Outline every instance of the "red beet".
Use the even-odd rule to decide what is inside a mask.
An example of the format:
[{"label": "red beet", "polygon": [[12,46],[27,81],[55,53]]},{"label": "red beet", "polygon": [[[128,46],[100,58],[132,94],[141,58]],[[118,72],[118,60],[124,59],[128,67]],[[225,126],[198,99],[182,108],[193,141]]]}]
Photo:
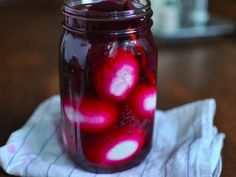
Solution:
[{"label": "red beet", "polygon": [[74,106],[71,101],[69,102],[70,101],[65,102],[64,107],[63,105],[64,112],[67,118],[73,123],[73,122],[77,122],[77,124],[82,132],[89,133],[97,133],[105,131],[110,128],[117,122],[118,116],[119,115],[118,108],[114,105],[97,99],[91,98],[85,98],[80,101],[75,101]]},{"label": "red beet", "polygon": [[152,85],[151,86],[146,84],[138,84],[135,88],[130,95],[128,100],[128,104],[132,111],[136,116],[138,119],[143,120],[149,119],[153,117],[156,107],[156,87]]},{"label": "red beet", "polygon": [[107,58],[103,64],[97,68],[93,74],[93,82],[96,90],[99,96],[103,99],[104,99],[115,102],[120,101],[126,99],[127,96],[130,92],[135,86],[137,82],[139,74],[139,66],[137,61],[133,53],[127,50],[119,48],[111,58]]},{"label": "red beet", "polygon": [[95,137],[97,138],[92,138],[86,141],[86,145],[84,147],[84,152],[86,157],[90,162],[97,163],[103,166],[114,166],[123,164],[133,159],[139,152],[143,147],[145,142],[145,133],[142,129],[135,128],[119,127],[121,128],[114,129],[107,133],[100,136]]},{"label": "red beet", "polygon": [[[148,55],[145,51],[143,46],[141,42],[137,37],[135,34],[130,34],[130,39],[136,44],[133,47],[134,50],[136,54],[139,59],[141,67],[141,68],[145,74],[145,76],[149,82],[150,84],[155,85],[156,83],[156,77],[153,71],[151,71],[148,65],[148,59],[149,61]],[[130,30],[133,28],[129,27]]]}]

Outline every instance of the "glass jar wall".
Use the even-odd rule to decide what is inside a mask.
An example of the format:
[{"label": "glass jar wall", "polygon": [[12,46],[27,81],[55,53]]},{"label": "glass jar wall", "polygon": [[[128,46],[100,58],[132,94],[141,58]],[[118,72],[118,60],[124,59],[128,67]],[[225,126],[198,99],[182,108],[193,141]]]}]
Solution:
[{"label": "glass jar wall", "polygon": [[151,148],[157,92],[157,52],[155,42],[152,34],[150,28],[152,24],[151,17],[152,13],[149,1],[145,1],[139,2],[135,1],[93,0],[89,1],[74,0],[70,1],[66,1],[63,10],[64,19],[63,22],[64,32],[62,36],[59,64],[60,72],[60,83],[62,119],[62,134],[64,146],[71,158],[81,167],[87,170],[100,173],[110,173],[124,170],[138,165],[147,155]]}]

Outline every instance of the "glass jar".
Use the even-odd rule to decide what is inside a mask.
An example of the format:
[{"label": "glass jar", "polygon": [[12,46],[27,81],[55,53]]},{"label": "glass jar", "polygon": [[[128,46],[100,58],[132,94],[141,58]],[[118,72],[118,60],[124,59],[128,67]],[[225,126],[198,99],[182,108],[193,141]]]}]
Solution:
[{"label": "glass jar", "polygon": [[64,33],[62,37],[59,65],[60,73],[60,83],[62,119],[62,137],[65,148],[71,158],[81,167],[89,171],[101,173],[111,173],[128,169],[137,165],[144,160],[151,148],[153,127],[154,123],[154,115],[156,107],[157,85],[157,52],[154,38],[150,30],[152,24],[151,17],[152,13],[149,0],[140,1],[88,0],[84,1],[80,0],[71,0],[65,2],[63,9],[64,20],[63,21]]}]

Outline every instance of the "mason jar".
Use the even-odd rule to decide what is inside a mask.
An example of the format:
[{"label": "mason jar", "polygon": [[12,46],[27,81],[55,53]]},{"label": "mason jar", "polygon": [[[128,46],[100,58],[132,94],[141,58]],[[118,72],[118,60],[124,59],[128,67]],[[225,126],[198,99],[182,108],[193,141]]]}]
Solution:
[{"label": "mason jar", "polygon": [[138,1],[90,0],[70,0],[64,2],[63,11],[63,27],[64,31],[61,40],[61,46],[59,63],[60,79],[62,130],[62,137],[64,146],[70,157],[82,168],[89,171],[100,173],[113,173],[131,168],[139,164],[145,159],[151,148],[152,144],[152,137],[157,96],[157,51],[155,41],[150,29],[152,25],[150,2],[147,0]]}]

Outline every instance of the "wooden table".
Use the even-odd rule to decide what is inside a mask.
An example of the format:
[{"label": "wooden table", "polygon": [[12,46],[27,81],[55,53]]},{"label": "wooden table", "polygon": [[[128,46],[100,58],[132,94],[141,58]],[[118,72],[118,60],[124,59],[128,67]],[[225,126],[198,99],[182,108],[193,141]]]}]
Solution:
[{"label": "wooden table", "polygon": [[[50,96],[58,93],[58,78],[57,63],[59,38],[61,33],[60,20],[60,13],[57,9],[44,8],[40,10],[36,8],[23,9],[13,8],[0,9],[0,20],[1,24],[0,31],[0,147],[4,144],[11,132],[21,127],[38,104],[45,99]],[[225,132],[227,136],[223,152],[223,172],[222,177],[232,177],[236,176],[236,36],[228,36],[219,38],[179,42],[159,45],[159,96],[158,103],[160,109],[166,109],[196,100],[212,97],[216,99],[218,108],[215,123],[221,131]],[[0,169],[0,177],[5,177],[9,176]]]}]

